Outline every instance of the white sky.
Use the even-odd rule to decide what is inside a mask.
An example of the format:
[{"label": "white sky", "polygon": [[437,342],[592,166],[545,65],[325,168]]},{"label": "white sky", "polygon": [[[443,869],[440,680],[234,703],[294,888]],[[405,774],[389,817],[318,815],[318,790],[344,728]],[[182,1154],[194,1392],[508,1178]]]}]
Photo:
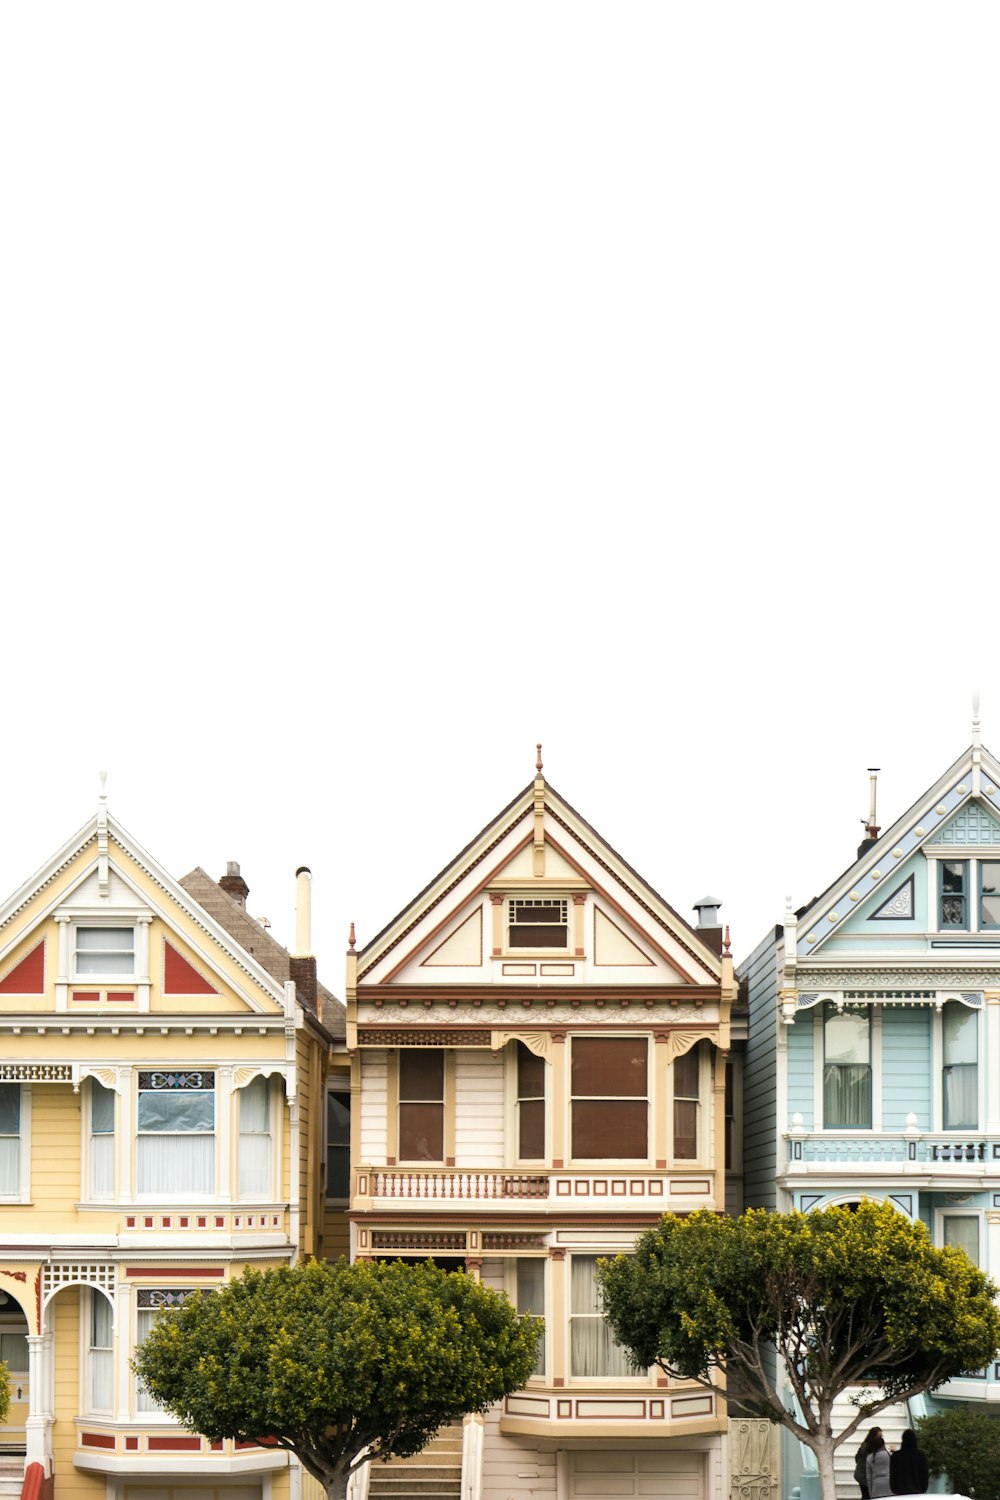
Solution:
[{"label": "white sky", "polygon": [[739,958],[780,918],[786,890],[800,905],[850,863],[867,809],[867,765],[882,765],[880,810],[887,824],[970,742],[970,689],[981,684],[985,743],[1000,749],[996,549],[1000,346],[999,9],[995,4],[421,3],[12,3],[0,9],[0,463],[5,792],[0,887],[11,891],[90,815],[105,766],[113,814],[175,874],[240,859],[254,911],[290,940],[295,865],[312,865],[320,974],[339,993],[348,920],[367,940],[530,778],[539,737],[549,779],[683,914],[706,891],[721,897]]}]

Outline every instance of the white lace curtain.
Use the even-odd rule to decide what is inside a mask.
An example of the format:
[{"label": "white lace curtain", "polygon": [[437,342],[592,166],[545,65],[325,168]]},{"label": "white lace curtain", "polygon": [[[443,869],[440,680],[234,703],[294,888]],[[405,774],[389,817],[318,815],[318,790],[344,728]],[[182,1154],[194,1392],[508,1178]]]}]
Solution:
[{"label": "white lace curtain", "polygon": [[640,1374],[630,1362],[625,1352],[615,1340],[601,1310],[596,1279],[597,1256],[573,1256],[571,1262],[571,1373],[575,1376],[614,1377]]}]

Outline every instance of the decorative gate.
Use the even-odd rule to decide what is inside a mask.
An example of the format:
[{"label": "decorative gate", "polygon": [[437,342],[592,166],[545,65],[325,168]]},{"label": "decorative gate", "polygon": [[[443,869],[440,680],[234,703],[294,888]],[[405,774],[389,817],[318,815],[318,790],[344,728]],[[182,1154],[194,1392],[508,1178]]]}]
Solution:
[{"label": "decorative gate", "polygon": [[777,1500],[779,1489],[779,1428],[764,1418],[731,1418],[728,1424],[729,1440],[730,1500]]}]

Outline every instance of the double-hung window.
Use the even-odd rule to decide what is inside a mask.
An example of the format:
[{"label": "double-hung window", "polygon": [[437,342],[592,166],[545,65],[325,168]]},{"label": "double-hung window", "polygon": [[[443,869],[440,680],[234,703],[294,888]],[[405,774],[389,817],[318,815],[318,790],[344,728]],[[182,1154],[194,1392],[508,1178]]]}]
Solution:
[{"label": "double-hung window", "polygon": [[[515,1263],[516,1273],[515,1305],[518,1313],[545,1317],[545,1279],[546,1263],[544,1259],[518,1258]],[[532,1373],[537,1376],[545,1376],[545,1335],[544,1330],[539,1340],[535,1367]]]},{"label": "double-hung window", "polygon": [[138,1193],[150,1195],[205,1195],[215,1192],[215,1073],[206,1070],[164,1071],[140,1072],[137,1108],[138,1146]]},{"label": "double-hung window", "polygon": [[273,1172],[272,1115],[269,1085],[266,1077],[256,1077],[239,1091],[239,1133],[238,1194],[240,1198],[269,1199],[274,1193]]},{"label": "double-hung window", "polygon": [[326,1196],[328,1200],[347,1201],[350,1195],[350,1091],[346,1090],[330,1090],[327,1096],[326,1183]]},{"label": "double-hung window", "polygon": [[21,1118],[21,1086],[15,1083],[0,1083],[0,1197],[16,1197],[20,1192]]},{"label": "double-hung window", "polygon": [[75,972],[78,977],[97,976],[112,978],[133,977],[135,973],[135,932],[133,927],[91,926],[77,926],[75,930]]},{"label": "double-hung window", "polygon": [[88,1165],[89,1175],[88,1194],[93,1199],[113,1197],[115,1182],[114,1147],[115,1109],[115,1092],[92,1077],[89,1087],[89,1156]]},{"label": "double-hung window", "polygon": [[571,1073],[572,1099],[572,1155],[575,1160],[604,1159],[646,1160],[648,1152],[647,1042],[645,1038],[620,1037],[578,1038],[572,1040]]},{"label": "double-hung window", "polygon": [[601,1378],[634,1376],[640,1373],[631,1363],[626,1352],[615,1340],[603,1313],[596,1275],[597,1255],[574,1255],[571,1259],[570,1318],[570,1363],[572,1376]]},{"label": "double-hung window", "polygon": [[962,1249],[974,1266],[979,1264],[979,1216],[967,1215],[944,1215],[942,1219],[942,1241],[944,1245]]},{"label": "double-hung window", "polygon": [[831,1005],[827,1011],[824,1023],[824,1126],[831,1128],[871,1128],[871,1104],[870,1020],[867,1010],[846,1010],[839,1012]]},{"label": "double-hung window", "polygon": [[109,1412],[113,1410],[112,1308],[108,1298],[100,1291],[92,1289],[89,1294],[89,1335],[87,1353],[87,1384],[90,1412]]},{"label": "double-hung window", "polygon": [[673,1063],[673,1157],[678,1160],[696,1160],[698,1155],[698,1138],[700,1091],[700,1067],[701,1049],[697,1044],[692,1049],[676,1058]]},{"label": "double-hung window", "polygon": [[545,1159],[545,1080],[546,1066],[544,1058],[536,1055],[519,1040],[516,1044],[517,1070],[517,1159],[521,1161],[540,1161]]},{"label": "double-hung window", "polygon": [[402,1048],[399,1053],[398,1157],[400,1161],[417,1162],[444,1162],[444,1053],[442,1049],[418,1048]]},{"label": "double-hung window", "polygon": [[508,949],[566,949],[569,945],[568,899],[564,898],[517,898],[508,900]]},{"label": "double-hung window", "polygon": [[942,1123],[944,1129],[977,1128],[979,1119],[978,1096],[978,1014],[954,1000],[944,1005],[942,1024],[943,1059],[942,1080]]}]

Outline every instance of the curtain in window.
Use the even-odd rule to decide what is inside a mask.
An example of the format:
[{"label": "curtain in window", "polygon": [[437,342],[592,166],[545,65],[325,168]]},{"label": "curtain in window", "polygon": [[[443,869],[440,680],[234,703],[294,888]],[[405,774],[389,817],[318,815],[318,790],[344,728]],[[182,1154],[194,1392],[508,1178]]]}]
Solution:
[{"label": "curtain in window", "polygon": [[638,1373],[629,1361],[625,1352],[615,1341],[601,1311],[595,1273],[597,1256],[573,1256],[571,1264],[571,1374],[575,1376],[611,1377],[634,1376]]},{"label": "curtain in window", "polygon": [[[545,1262],[540,1259],[519,1259],[516,1264],[516,1304],[518,1313],[527,1313],[545,1317],[544,1283],[545,1273]],[[539,1341],[534,1375],[545,1375],[545,1336],[544,1331]]]},{"label": "curtain in window", "polygon": [[105,1087],[93,1078],[90,1083],[90,1176],[89,1193],[92,1198],[112,1197],[114,1190],[114,1133],[115,1095],[113,1090]]},{"label": "curtain in window", "polygon": [[978,1127],[978,1015],[957,1002],[950,1002],[944,1006],[943,1027],[943,1068],[942,1072],[943,1124],[945,1129]]},{"label": "curtain in window", "polygon": [[90,1409],[94,1411],[112,1411],[113,1404],[112,1308],[107,1298],[99,1292],[93,1290],[90,1294],[91,1310],[91,1332],[89,1354],[90,1378]]},{"label": "curtain in window", "polygon": [[[137,1313],[136,1338],[136,1347],[142,1344],[149,1333],[159,1313],[159,1309],[139,1309]],[[148,1391],[141,1382],[137,1380],[136,1387],[136,1412],[155,1412],[165,1410]]]},{"label": "curtain in window", "polygon": [[26,1335],[19,1332],[1,1332],[0,1337],[0,1360],[7,1365],[11,1374],[27,1375],[29,1371],[29,1355]]},{"label": "curtain in window", "polygon": [[968,1215],[957,1215],[944,1217],[944,1244],[963,1250],[973,1264],[979,1264],[979,1225],[978,1218]]},{"label": "curtain in window", "polygon": [[214,1091],[177,1090],[147,1091],[140,1090],[138,1097],[138,1192],[146,1194],[211,1194],[215,1184]]},{"label": "curtain in window", "polygon": [[268,1198],[273,1194],[271,1116],[268,1081],[260,1076],[240,1090],[240,1123],[238,1189],[239,1197]]},{"label": "curtain in window", "polygon": [[831,1007],[827,1012],[824,1029],[825,1062],[824,1069],[824,1126],[835,1128],[871,1128],[871,1081],[869,1027],[869,1017],[866,1011],[846,1011],[839,1013]]},{"label": "curtain in window", "polygon": [[0,1084],[0,1195],[13,1196],[19,1192],[20,1135],[20,1084]]}]

